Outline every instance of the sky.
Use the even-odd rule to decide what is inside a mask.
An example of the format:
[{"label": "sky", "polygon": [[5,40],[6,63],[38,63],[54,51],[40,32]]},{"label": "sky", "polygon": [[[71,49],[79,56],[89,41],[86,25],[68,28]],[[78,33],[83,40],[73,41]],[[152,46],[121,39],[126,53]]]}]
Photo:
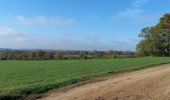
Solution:
[{"label": "sky", "polygon": [[106,50],[110,49],[117,50],[130,50],[135,51],[136,45],[140,40],[138,36],[141,29],[148,26],[152,26],[158,23],[160,18],[166,13],[170,13],[170,0],[0,0],[0,48],[23,49],[46,49],[69,50]]}]

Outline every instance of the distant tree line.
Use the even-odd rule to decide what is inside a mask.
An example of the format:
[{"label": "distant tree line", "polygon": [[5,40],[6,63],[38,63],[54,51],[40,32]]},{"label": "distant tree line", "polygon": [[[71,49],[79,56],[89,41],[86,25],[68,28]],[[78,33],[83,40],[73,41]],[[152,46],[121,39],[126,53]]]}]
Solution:
[{"label": "distant tree line", "polygon": [[18,50],[4,49],[0,49],[0,60],[59,60],[76,59],[90,59],[107,58],[120,58],[135,57],[135,52],[131,51],[116,51],[112,50],[104,51],[95,51],[97,50],[91,51],[78,51],[72,50],[67,51],[57,50],[58,51],[50,50]]},{"label": "distant tree line", "polygon": [[6,51],[4,51],[4,50],[0,52],[0,60],[53,60],[54,58],[53,54],[54,55],[52,52],[45,52],[41,50],[33,51],[12,51],[14,50],[8,51],[10,50]]}]

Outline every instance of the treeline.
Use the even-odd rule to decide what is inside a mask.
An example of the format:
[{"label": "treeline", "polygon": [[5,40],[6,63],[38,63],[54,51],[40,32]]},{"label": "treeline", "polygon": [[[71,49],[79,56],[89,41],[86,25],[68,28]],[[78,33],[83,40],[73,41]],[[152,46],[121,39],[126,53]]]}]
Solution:
[{"label": "treeline", "polygon": [[35,51],[11,51],[13,50],[9,51],[10,50],[6,51],[1,51],[0,54],[0,60],[53,60],[54,58],[53,54],[54,56],[54,54],[49,52],[45,52],[41,50]]},{"label": "treeline", "polygon": [[137,55],[140,56],[170,56],[170,13],[167,14],[165,14],[162,18],[161,17],[159,23],[154,26],[150,27],[145,27],[147,28],[142,29],[141,34],[140,32],[139,36],[141,39],[140,43],[137,46]]},{"label": "treeline", "polygon": [[0,52],[0,60],[59,60],[76,59],[89,59],[106,58],[120,58],[135,57],[135,52],[129,51],[115,51],[111,50],[105,51],[74,51],[60,51],[44,50],[15,50],[5,49],[1,49]]}]

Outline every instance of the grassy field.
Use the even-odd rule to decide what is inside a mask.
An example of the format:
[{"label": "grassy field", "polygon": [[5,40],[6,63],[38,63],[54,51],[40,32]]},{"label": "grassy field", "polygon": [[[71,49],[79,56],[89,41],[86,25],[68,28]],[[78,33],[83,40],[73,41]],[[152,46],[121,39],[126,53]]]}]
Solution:
[{"label": "grassy field", "polygon": [[57,88],[71,84],[75,83],[79,81],[89,79],[98,76],[111,74],[118,73],[126,71],[130,71],[149,67],[156,65],[168,63],[170,63],[170,58],[166,57],[148,57],[144,58],[138,58],[116,59],[108,59],[86,60],[77,60],[55,61],[0,61],[0,96],[3,97],[7,96],[9,97],[16,96],[20,96],[24,94],[28,94],[41,93],[51,89]]}]

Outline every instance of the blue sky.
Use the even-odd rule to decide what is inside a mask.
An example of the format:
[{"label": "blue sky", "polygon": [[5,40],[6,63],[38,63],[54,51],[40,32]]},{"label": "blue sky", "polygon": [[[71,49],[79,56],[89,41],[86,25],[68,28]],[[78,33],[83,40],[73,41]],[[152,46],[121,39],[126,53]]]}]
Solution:
[{"label": "blue sky", "polygon": [[0,0],[0,48],[27,49],[48,49],[81,50],[106,50],[110,49],[119,50],[135,50],[136,45],[139,41],[138,35],[141,29],[147,26],[151,26],[157,23],[160,17],[166,13],[170,12],[170,0]]}]

